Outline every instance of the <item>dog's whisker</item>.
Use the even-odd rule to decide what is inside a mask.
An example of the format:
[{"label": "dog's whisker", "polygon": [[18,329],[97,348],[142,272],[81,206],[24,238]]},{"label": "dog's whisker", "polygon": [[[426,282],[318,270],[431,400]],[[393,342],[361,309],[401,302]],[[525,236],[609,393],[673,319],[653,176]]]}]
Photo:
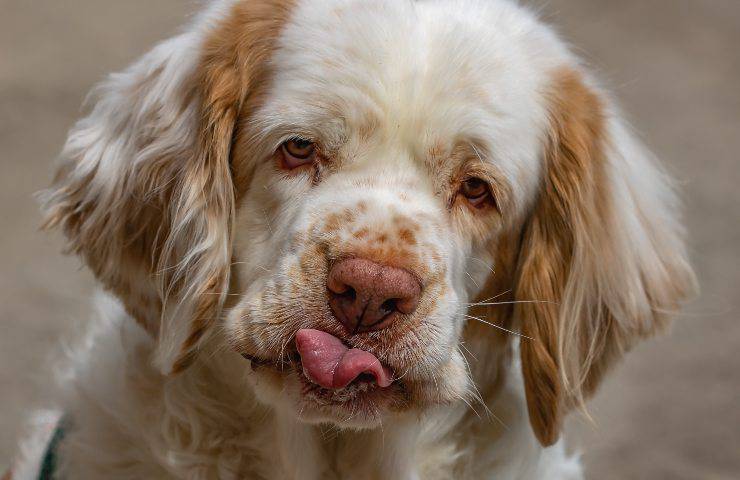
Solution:
[{"label": "dog's whisker", "polygon": [[474,278],[468,271],[465,271],[465,273],[471,280],[477,288],[480,288],[480,286],[479,284]]},{"label": "dog's whisker", "polygon": [[535,340],[531,337],[527,336],[523,334],[506,328],[486,320],[473,316],[465,314],[465,317],[469,319],[475,320],[503,331],[529,340]]},{"label": "dog's whisker", "polygon": [[235,296],[242,297],[246,296],[245,294],[237,293],[217,292],[204,292],[201,294],[206,295],[229,296]]},{"label": "dog's whisker", "polygon": [[465,343],[461,341],[459,345],[462,348],[472,357],[472,359],[477,361],[477,357],[471,352],[465,344]]},{"label": "dog's whisker", "polygon": [[495,271],[491,266],[490,264],[479,258],[475,257],[467,257],[481,264],[489,270],[492,275],[495,275]]},{"label": "dog's whisker", "polygon": [[544,300],[518,300],[514,301],[490,302],[482,302],[471,304],[469,304],[470,307],[475,306],[493,306],[502,305],[517,304],[538,303],[559,305],[559,302]]},{"label": "dog's whisker", "polygon": [[490,302],[490,301],[512,292],[511,288],[506,290],[500,293],[486,299],[484,299],[478,302],[470,303],[469,303],[465,305],[471,306],[475,306],[481,304],[481,303]]}]

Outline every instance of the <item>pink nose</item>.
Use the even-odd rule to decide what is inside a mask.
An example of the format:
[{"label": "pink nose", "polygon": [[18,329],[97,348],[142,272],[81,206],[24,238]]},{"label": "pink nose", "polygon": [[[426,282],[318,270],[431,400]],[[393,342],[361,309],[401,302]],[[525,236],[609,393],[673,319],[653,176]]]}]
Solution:
[{"label": "pink nose", "polygon": [[337,262],[330,270],[327,281],[329,293],[329,303],[335,315],[352,335],[361,331],[378,330],[390,326],[401,314],[412,314],[418,305],[421,289],[420,284],[412,274],[404,270],[380,264],[361,258],[353,258]]}]

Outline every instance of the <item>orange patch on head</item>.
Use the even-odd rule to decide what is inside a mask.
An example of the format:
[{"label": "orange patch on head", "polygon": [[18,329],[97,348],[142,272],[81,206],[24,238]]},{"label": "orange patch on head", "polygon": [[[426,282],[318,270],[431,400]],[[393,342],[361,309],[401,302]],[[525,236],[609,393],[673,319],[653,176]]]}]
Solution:
[{"label": "orange patch on head", "polygon": [[443,142],[439,141],[435,141],[432,146],[429,147],[428,152],[429,159],[436,160],[444,156],[446,152],[446,148]]},{"label": "orange patch on head", "polygon": [[332,213],[327,217],[325,222],[321,230],[324,233],[333,233],[339,230],[343,226],[341,215],[337,213]]},{"label": "orange patch on head", "polygon": [[[211,33],[205,41],[195,86],[202,89],[201,120],[203,128],[201,132],[203,148],[211,150],[210,158],[230,162],[229,153],[236,122],[243,109],[253,105],[254,99],[258,97],[257,87],[265,84],[266,71],[265,66],[274,49],[274,43],[293,9],[293,0],[253,0],[235,4],[230,13]],[[197,304],[188,335],[173,369],[174,374],[181,371],[192,362],[197,344],[211,322],[219,296],[212,294],[212,290],[224,288],[224,280],[228,275],[225,271],[209,280],[214,285],[204,289],[205,297]],[[249,182],[248,176],[251,172],[239,167],[239,162],[234,160],[234,178],[237,194],[244,192]]]},{"label": "orange patch on head", "polygon": [[333,234],[343,229],[349,229],[356,220],[356,214],[352,209],[348,208],[338,212],[334,212],[328,215],[320,231],[325,234]]},{"label": "orange patch on head", "polygon": [[356,214],[350,209],[346,209],[342,214],[342,219],[346,226],[347,225],[348,225],[354,221],[356,217]]},{"label": "orange patch on head", "polygon": [[417,242],[415,233],[411,229],[407,228],[401,228],[398,233],[398,238],[403,242],[411,246],[416,245]]},{"label": "orange patch on head", "polygon": [[[279,35],[294,9],[295,0],[251,0],[236,2],[229,13],[213,30],[205,41],[198,75],[195,82],[209,86],[204,97],[204,112],[232,111],[235,117],[248,118],[265,100],[271,74],[267,61],[271,56]],[[244,194],[249,185],[252,172],[247,163],[250,158],[247,146],[243,145],[237,128],[232,159],[237,198]]]},{"label": "orange patch on head", "polygon": [[416,221],[406,216],[397,214],[392,217],[392,222],[395,228],[404,228],[410,230],[414,232],[418,232],[421,228],[420,224]]}]

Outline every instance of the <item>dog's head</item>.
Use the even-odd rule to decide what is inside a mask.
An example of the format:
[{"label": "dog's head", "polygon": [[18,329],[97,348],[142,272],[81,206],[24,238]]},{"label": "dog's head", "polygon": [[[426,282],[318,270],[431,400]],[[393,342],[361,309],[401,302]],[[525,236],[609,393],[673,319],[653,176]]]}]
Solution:
[{"label": "dog's head", "polygon": [[462,350],[466,323],[479,322],[522,335],[520,350],[531,423],[544,445],[555,441],[563,413],[593,391],[606,368],[639,338],[653,333],[693,286],[671,192],[666,180],[603,95],[553,33],[520,7],[504,2],[452,2],[246,0],[217,2],[184,33],[162,44],[100,88],[98,104],[71,132],[56,183],[45,197],[49,225],[60,225],[99,279],[122,300],[130,314],[158,339],[153,361],[164,373],[177,374],[191,364],[208,334],[251,361],[242,362],[262,400],[287,407],[307,421],[326,421],[345,426],[373,426],[386,414],[464,401],[473,388]]}]

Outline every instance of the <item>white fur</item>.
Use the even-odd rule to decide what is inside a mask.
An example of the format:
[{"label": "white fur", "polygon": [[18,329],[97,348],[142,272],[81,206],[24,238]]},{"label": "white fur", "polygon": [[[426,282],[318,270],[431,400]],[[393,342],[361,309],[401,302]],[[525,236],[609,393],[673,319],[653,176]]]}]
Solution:
[{"label": "white fur", "polygon": [[[450,151],[461,139],[471,145],[481,162],[494,166],[512,191],[500,218],[483,237],[487,241],[508,226],[521,224],[534,205],[543,176],[542,151],[550,127],[545,93],[557,68],[564,66],[581,71],[577,61],[553,32],[522,7],[504,0],[429,0],[423,1],[301,0],[281,34],[271,60],[273,77],[261,108],[240,128],[249,148],[253,182],[236,209],[233,232],[203,235],[182,261],[183,266],[206,250],[212,263],[233,262],[241,289],[235,306],[221,314],[200,345],[196,363],[179,375],[166,375],[188,333],[187,309],[167,305],[156,339],[139,326],[112,297],[102,297],[90,334],[74,352],[69,375],[63,377],[59,408],[74,420],[61,448],[61,474],[70,479],[355,479],[432,479],[561,480],[582,478],[578,458],[566,454],[562,441],[549,448],[540,447],[529,424],[517,348],[493,352],[483,339],[466,346],[478,362],[468,367],[460,345],[468,308],[495,267],[491,255],[446,208],[424,156],[435,144]],[[311,229],[334,212],[363,201],[370,205],[357,222],[378,231],[390,228],[392,213],[406,220],[426,218],[418,234],[425,244],[414,252],[423,265],[446,272],[433,308],[420,326],[404,374],[456,400],[443,405],[362,419],[327,418],[302,407],[296,373],[274,381],[269,374],[257,374],[231,346],[245,339],[244,329],[269,320],[267,312],[300,300],[264,294],[287,286],[303,252],[294,242],[300,236],[318,239]],[[78,159],[72,176],[94,175],[88,198],[114,198],[121,177],[143,163],[173,152],[189,153],[198,134],[196,100],[181,111],[184,87],[196,70],[203,40],[238,0],[219,0],[180,35],[158,46],[127,70],[110,78],[99,91],[100,101],[71,133],[64,155]],[[646,154],[613,110],[608,120],[614,188],[625,233],[619,245],[630,242],[637,253],[624,261],[624,273],[608,280],[616,282],[634,272],[660,242],[673,242],[672,194]],[[278,176],[269,160],[280,143],[295,135],[319,139],[344,161],[339,169],[314,186],[308,176]],[[40,436],[13,478],[33,479],[45,439]],[[248,338],[258,353],[280,354],[292,332],[268,339]],[[495,374],[504,375],[502,387],[481,399],[490,413],[473,414],[467,404],[496,380]],[[159,136],[144,148],[137,142],[150,127],[156,117]],[[643,229],[645,215],[652,224],[668,226],[665,238]],[[300,317],[292,327],[310,328],[314,319]],[[565,365],[564,378],[580,381]],[[345,244],[352,241],[348,231],[338,233]],[[505,359],[506,371],[495,373],[495,366]],[[198,276],[208,274],[207,265],[199,264]],[[152,288],[148,279],[139,286],[144,292]],[[652,202],[662,206],[649,213]],[[146,90],[133,93],[144,82]]]},{"label": "white fur", "polygon": [[[500,397],[490,406],[497,418],[483,416],[476,421],[501,424],[502,435],[482,451],[475,441],[459,443],[454,434],[468,407],[463,406],[431,412],[420,419],[414,415],[395,424],[384,425],[381,431],[353,432],[306,425],[257,404],[242,366],[244,361],[235,355],[213,358],[175,378],[164,377],[147,363],[154,342],[122,309],[114,299],[102,293],[98,295],[96,322],[69,359],[74,376],[63,384],[59,408],[75,420],[61,450],[64,478],[105,479],[228,479],[249,478],[292,479],[367,479],[371,478],[428,479],[453,479],[453,468],[460,463],[467,464],[464,478],[573,480],[582,478],[578,460],[565,454],[562,442],[543,450],[533,436],[526,417],[521,380],[516,361]],[[39,463],[60,413],[56,412],[35,427],[14,470],[14,480],[36,479]],[[374,455],[357,454],[369,447]]]}]

